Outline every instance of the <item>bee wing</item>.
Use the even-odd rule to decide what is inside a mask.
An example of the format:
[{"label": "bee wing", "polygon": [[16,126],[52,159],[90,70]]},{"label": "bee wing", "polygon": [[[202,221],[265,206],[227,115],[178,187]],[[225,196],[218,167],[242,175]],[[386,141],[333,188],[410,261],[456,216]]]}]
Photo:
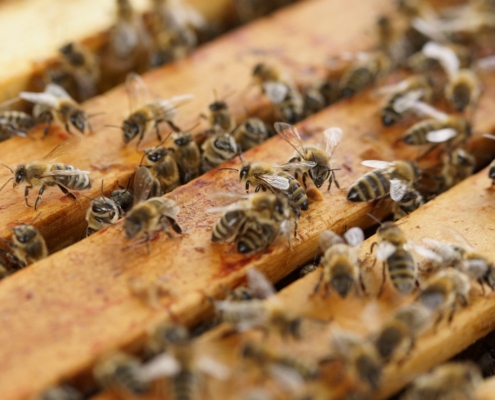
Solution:
[{"label": "bee wing", "polygon": [[161,118],[165,120],[171,120],[177,116],[177,107],[194,98],[194,95],[190,94],[186,94],[182,95],[174,96],[171,98],[158,101],[161,111]]},{"label": "bee wing", "polygon": [[63,99],[72,99],[71,97],[65,89],[61,86],[57,84],[51,83],[50,83],[46,85],[44,92],[45,93],[55,96],[56,98]]},{"label": "bee wing", "polygon": [[266,174],[259,176],[259,178],[269,185],[277,189],[282,190],[288,190],[289,188],[289,180],[286,178],[281,176]]},{"label": "bee wing", "polygon": [[203,28],[206,26],[207,22],[204,16],[193,7],[183,2],[174,2],[169,4],[170,10],[174,17],[178,25],[182,27],[189,26],[193,27],[198,30]]},{"label": "bee wing", "polygon": [[483,70],[487,71],[491,71],[495,70],[495,56],[492,55],[478,60],[475,63],[475,69]]},{"label": "bee wing", "polygon": [[[239,322],[235,325],[238,331],[245,331],[263,323],[265,319],[265,309],[262,301],[258,300],[253,300],[249,302],[249,306],[246,306],[245,302],[221,301],[216,301],[214,305],[217,311],[223,312],[236,315]],[[255,303],[259,306],[252,307]]]},{"label": "bee wing", "polygon": [[281,164],[274,164],[274,167],[281,169],[285,171],[289,171],[294,169],[298,169],[303,171],[307,171],[313,168],[317,165],[317,163],[313,161],[302,161],[298,162],[293,162]]},{"label": "bee wing", "polygon": [[345,242],[343,238],[332,230],[323,230],[319,235],[318,242],[319,240],[319,246],[322,251],[325,251],[334,245],[339,244],[344,244]]},{"label": "bee wing", "polygon": [[147,199],[154,183],[153,178],[149,169],[141,165],[138,169],[135,175],[134,182],[134,204],[137,204]]},{"label": "bee wing", "polygon": [[172,376],[176,375],[181,371],[181,367],[178,361],[171,355],[166,353],[162,353],[152,359],[142,366],[140,370],[140,374],[144,380],[149,381],[155,380],[167,376]]},{"label": "bee wing", "polygon": [[206,356],[199,356],[195,361],[196,367],[204,373],[218,380],[224,381],[230,378],[231,374],[231,369],[224,364],[217,361],[210,357]]},{"label": "bee wing", "polygon": [[257,297],[263,299],[268,298],[275,295],[275,290],[273,286],[262,273],[258,270],[254,268],[250,268],[246,274],[249,288],[253,290],[254,293],[256,293]]},{"label": "bee wing", "polygon": [[57,170],[49,171],[43,174],[42,177],[51,176],[64,176],[85,175],[89,175],[90,171],[85,171],[75,169],[77,170]]},{"label": "bee wing", "polygon": [[385,260],[389,257],[396,251],[396,247],[394,245],[387,241],[383,241],[378,244],[376,253],[375,254],[376,259],[380,261],[384,261]]},{"label": "bee wing", "polygon": [[460,67],[459,59],[458,58],[454,51],[447,47],[434,42],[427,42],[423,47],[422,52],[428,57],[433,58],[438,60],[449,76],[454,76],[458,71]]},{"label": "bee wing", "polygon": [[392,84],[384,86],[375,90],[374,94],[375,93],[378,95],[384,95],[406,90],[408,88],[408,84],[407,80],[404,80],[397,83]]},{"label": "bee wing", "polygon": [[125,83],[125,87],[128,95],[130,107],[131,112],[136,110],[139,107],[153,100],[151,93],[148,87],[142,78],[136,73],[132,72],[127,75]]},{"label": "bee wing", "polygon": [[337,127],[332,127],[327,129],[323,132],[325,139],[326,147],[325,151],[330,158],[335,149],[338,145],[342,139],[343,135],[343,131],[341,128]]},{"label": "bee wing", "polygon": [[432,106],[424,102],[420,101],[415,101],[410,108],[411,110],[420,116],[426,116],[437,119],[443,121],[445,121],[448,117],[448,115],[438,110]]},{"label": "bee wing", "polygon": [[163,198],[163,200],[166,204],[167,207],[163,214],[169,217],[174,218],[179,214],[180,210],[180,206],[176,204],[173,200],[167,198]]},{"label": "bee wing", "polygon": [[407,183],[399,179],[390,179],[390,196],[393,201],[398,202],[402,199],[407,192],[408,187]]},{"label": "bee wing", "polygon": [[373,168],[376,169],[384,169],[393,166],[394,164],[393,162],[389,162],[380,160],[365,160],[361,162],[361,164],[367,167]]},{"label": "bee wing", "polygon": [[51,160],[59,157],[63,155],[71,154],[75,152],[79,146],[81,139],[79,135],[73,135],[68,139],[61,143],[45,156],[41,159],[44,161]]},{"label": "bee wing", "polygon": [[434,251],[423,246],[417,243],[408,240],[408,244],[411,248],[413,250],[419,255],[426,258],[426,259],[439,263],[443,261],[443,258],[438,254]]},{"label": "bee wing", "polygon": [[414,106],[416,102],[420,100],[424,93],[424,89],[418,89],[416,90],[409,91],[402,96],[401,96],[396,100],[394,101],[393,106],[394,110],[399,113],[402,113]]},{"label": "bee wing", "polygon": [[300,156],[304,158],[305,150],[300,136],[298,131],[296,127],[287,123],[280,122],[276,122],[274,125],[275,129],[282,138],[288,142],[299,154]]},{"label": "bee wing", "polygon": [[488,269],[488,266],[485,260],[481,259],[469,259],[471,260],[466,260],[462,263],[463,267],[463,272],[467,274],[470,278],[476,280],[482,278],[485,274]]},{"label": "bee wing", "polygon": [[429,142],[434,143],[442,143],[451,139],[456,136],[457,136],[458,132],[455,130],[451,128],[447,128],[443,129],[431,131],[426,134],[426,138]]},{"label": "bee wing", "polygon": [[495,140],[495,135],[492,134],[484,133],[482,136],[489,139],[494,140]]},{"label": "bee wing", "polygon": [[281,388],[285,388],[288,392],[289,391],[293,392],[305,384],[303,377],[299,373],[293,369],[289,367],[278,364],[269,364],[268,369],[269,373],[272,377],[275,380],[279,383]]},{"label": "bee wing", "polygon": [[58,101],[57,97],[51,94],[42,92],[38,93],[30,92],[20,92],[19,97],[23,99],[32,103],[45,105],[51,108],[56,108]]},{"label": "bee wing", "polygon": [[445,42],[449,40],[442,31],[440,27],[435,21],[428,21],[422,18],[416,17],[412,19],[411,24],[415,29],[427,37],[433,40],[440,42]]},{"label": "bee wing", "polygon": [[285,98],[289,91],[289,87],[287,85],[280,82],[271,81],[263,82],[263,86],[265,93],[272,103],[277,104],[281,103]]},{"label": "bee wing", "polygon": [[358,227],[354,227],[344,232],[344,237],[346,241],[349,246],[354,247],[358,246],[363,242],[365,237],[364,233],[362,229]]},{"label": "bee wing", "polygon": [[429,238],[423,238],[422,241],[430,247],[434,249],[434,253],[437,254],[441,258],[440,261],[445,260],[452,260],[459,259],[460,255],[452,246],[447,243],[443,243],[439,241]]},{"label": "bee wing", "polygon": [[440,225],[441,233],[442,231],[442,236],[449,237],[449,235],[452,240],[451,241],[461,245],[472,250],[474,250],[474,246],[471,244],[467,238],[457,231],[445,225]]}]

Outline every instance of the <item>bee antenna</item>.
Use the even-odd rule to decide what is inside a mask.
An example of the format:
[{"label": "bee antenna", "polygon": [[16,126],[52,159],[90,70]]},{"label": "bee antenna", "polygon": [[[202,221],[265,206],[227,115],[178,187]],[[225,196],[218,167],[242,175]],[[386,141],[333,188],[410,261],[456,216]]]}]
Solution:
[{"label": "bee antenna", "polygon": [[5,164],[1,163],[0,164],[1,165],[10,170],[10,172],[14,173],[14,170],[13,172],[12,168]]},{"label": "bee antenna", "polygon": [[117,128],[121,130],[122,128],[121,126],[111,125],[104,125],[104,127],[110,127]]},{"label": "bee antenna", "polygon": [[221,168],[217,170],[217,172],[223,170],[230,170],[234,171],[239,172],[239,170],[235,168]]},{"label": "bee antenna", "polygon": [[43,212],[39,212],[34,218],[31,222],[30,224],[33,225],[34,223],[38,218],[41,214]]},{"label": "bee antenna", "polygon": [[97,199],[93,198],[81,193],[78,194],[92,201],[96,200]]},{"label": "bee antenna", "polygon": [[101,196],[104,197],[104,190],[103,192],[104,186],[104,179],[102,179],[101,186]]},{"label": "bee antenna", "polygon": [[12,177],[4,183],[0,189],[0,191],[3,190],[4,187],[12,180],[13,180],[13,177]]},{"label": "bee antenna", "polygon": [[243,157],[242,158],[242,153],[238,153],[238,155],[240,159],[242,164],[244,164],[245,163]]},{"label": "bee antenna", "polygon": [[214,88],[212,89],[214,98],[215,103],[217,100],[218,102],[218,94],[216,88]]},{"label": "bee antenna", "polygon": [[103,115],[107,113],[105,112],[98,112],[96,113],[92,113],[87,115],[88,120],[89,119],[99,115]]},{"label": "bee antenna", "polygon": [[367,214],[368,216],[376,222],[381,225],[382,225],[382,222],[372,214],[368,213]]}]

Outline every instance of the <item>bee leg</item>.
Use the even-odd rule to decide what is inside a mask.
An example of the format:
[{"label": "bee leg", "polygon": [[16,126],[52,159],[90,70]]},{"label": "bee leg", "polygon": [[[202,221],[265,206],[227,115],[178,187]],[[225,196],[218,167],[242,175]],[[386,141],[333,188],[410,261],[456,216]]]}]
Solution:
[{"label": "bee leg", "polygon": [[28,207],[33,207],[29,205],[28,200],[29,190],[33,187],[31,186],[27,186],[25,187],[25,191],[24,195],[26,204]]},{"label": "bee leg", "polygon": [[[308,174],[304,173],[302,175],[302,180],[305,191],[307,188],[306,179],[307,181],[307,175]],[[297,176],[296,179],[297,181]]]},{"label": "bee leg", "polygon": [[246,191],[246,193],[249,193],[249,189],[250,183],[249,181],[246,181],[245,187]]},{"label": "bee leg", "polygon": [[51,125],[51,119],[48,119],[45,126],[43,133],[43,136],[46,137],[50,129]]},{"label": "bee leg", "polygon": [[314,288],[313,293],[310,295],[313,296],[319,291],[323,278],[324,273],[323,270],[320,274],[318,281]]},{"label": "bee leg", "polygon": [[147,254],[149,255],[151,251],[150,250],[150,236],[148,232],[146,232],[146,236],[145,240],[147,248]]},{"label": "bee leg", "polygon": [[386,277],[386,266],[384,262],[382,265],[382,282],[377,296],[378,298],[381,297],[382,294],[384,289]]},{"label": "bee leg", "polygon": [[481,286],[482,292],[483,297],[485,294],[485,289],[484,282],[482,278],[480,278],[477,280],[479,284]]},{"label": "bee leg", "polygon": [[438,329],[438,325],[439,325],[443,318],[443,312],[439,312],[437,317],[433,325],[433,333],[436,334]]},{"label": "bee leg", "polygon": [[36,210],[41,200],[42,195],[46,187],[44,184],[40,189],[38,193],[37,200],[36,198],[34,209]]},{"label": "bee leg", "polygon": [[68,122],[65,123],[65,128],[68,133],[71,134],[73,133],[71,132],[70,127]]},{"label": "bee leg", "polygon": [[338,189],[340,189],[340,185],[337,180],[335,174],[334,169],[332,172],[333,180]]},{"label": "bee leg", "polygon": [[172,228],[176,233],[182,234],[182,230],[180,226],[178,224],[174,219],[170,217],[166,217]]},{"label": "bee leg", "polygon": [[[359,274],[359,282],[362,294],[366,296],[367,294],[366,287],[365,287],[363,279],[362,274]],[[357,289],[357,284],[356,287]]]},{"label": "bee leg", "polygon": [[412,338],[409,346],[404,355],[398,360],[397,361],[397,366],[400,367],[405,363],[410,356],[415,347],[415,340]]},{"label": "bee leg", "polygon": [[162,139],[159,129],[159,121],[156,121],[155,124],[155,131],[158,138],[161,143]]},{"label": "bee leg", "polygon": [[165,121],[167,122],[167,123],[174,132],[181,132],[181,129],[170,120]]},{"label": "bee leg", "polygon": [[81,205],[82,205],[78,200],[76,196],[66,188],[64,186],[60,185],[58,185],[58,186],[63,193],[73,200],[77,202]]},{"label": "bee leg", "polygon": [[454,315],[456,310],[456,308],[455,304],[454,304],[451,309],[448,317],[448,325],[450,326],[453,320]]}]

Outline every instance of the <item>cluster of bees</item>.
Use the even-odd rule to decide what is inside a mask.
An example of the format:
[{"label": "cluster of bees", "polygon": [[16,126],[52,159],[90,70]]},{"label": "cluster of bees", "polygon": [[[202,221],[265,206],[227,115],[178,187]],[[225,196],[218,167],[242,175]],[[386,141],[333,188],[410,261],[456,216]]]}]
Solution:
[{"label": "cluster of bees", "polygon": [[[490,57],[474,61],[473,48],[484,47],[493,39],[495,7],[489,1],[475,0],[445,15],[437,14],[423,3],[410,0],[398,1],[399,21],[383,16],[377,23],[379,46],[371,52],[340,56],[325,67],[324,76],[304,88],[269,63],[258,63],[252,70],[253,81],[272,104],[277,121],[273,128],[255,116],[238,123],[223,100],[216,99],[208,106],[206,140],[199,146],[192,134],[175,124],[179,106],[193,97],[187,94],[135,105],[120,127],[125,145],[135,140],[138,148],[146,133],[155,131],[160,144],[145,151],[132,183],[105,194],[92,198],[86,216],[86,237],[123,219],[123,230],[128,239],[143,239],[147,245],[157,232],[182,234],[178,221],[179,205],[163,195],[234,158],[241,158],[237,176],[247,194],[224,195],[233,203],[209,211],[223,213],[212,229],[212,242],[234,242],[238,253],[253,254],[268,249],[280,235],[297,236],[298,220],[309,207],[308,187],[339,186],[331,159],[344,134],[338,126],[324,130],[325,148],[303,144],[295,123],[341,99],[349,97],[375,84],[397,67],[407,67],[415,74],[401,82],[378,89],[375,94],[387,96],[380,110],[383,126],[407,123],[415,114],[427,118],[413,124],[399,140],[410,146],[431,146],[417,161],[363,161],[363,165],[374,168],[348,188],[347,199],[356,203],[392,198],[393,220],[398,220],[472,174],[477,160],[462,147],[473,134],[471,120],[482,91],[478,73],[494,65]],[[290,381],[302,392],[307,381],[319,381],[323,364],[340,363],[359,386],[344,398],[371,398],[381,386],[383,367],[392,362],[403,363],[420,335],[446,318],[450,322],[457,308],[466,306],[473,281],[495,288],[495,263],[467,245],[425,240],[426,246],[409,241],[396,223],[384,222],[378,227],[375,258],[383,263],[381,295],[387,276],[398,293],[415,296],[412,303],[400,308],[375,332],[364,339],[333,325],[328,356],[305,360],[255,341],[243,343],[240,359],[260,366],[267,376],[283,385]],[[89,116],[76,101],[96,94],[99,76],[96,58],[79,45],[70,44],[60,51],[67,60],[54,71],[43,93],[21,92],[19,98],[34,103],[33,116],[17,111],[0,112],[1,135],[25,135],[37,123],[44,123],[47,135],[53,122],[62,125],[72,136],[39,161],[10,168],[13,186],[24,185],[26,206],[30,189],[40,188],[33,206],[36,210],[47,187],[58,186],[63,193],[75,199],[73,192],[91,189],[90,173],[53,160],[76,150],[82,134],[92,132]],[[167,379],[177,399],[192,399],[197,379],[204,372],[219,380],[228,379],[235,371],[211,359],[197,357],[193,340],[183,326],[167,324],[151,332],[143,360],[119,351],[99,361],[92,372],[100,387],[124,396],[145,394]],[[248,270],[249,288],[237,288],[225,301],[212,300],[220,319],[240,331],[257,327],[278,336],[301,340],[304,317],[290,312],[278,301],[270,284],[257,270]],[[354,290],[357,295],[368,295],[358,250],[365,236],[359,228],[352,228],[342,237],[331,231],[320,233],[321,273],[314,293],[334,291],[344,299]],[[134,60],[152,62],[131,44],[152,42],[144,25],[126,1],[119,1],[119,21],[112,32],[109,44],[113,60],[107,64],[127,74],[126,87],[131,96],[148,91],[138,74],[127,71],[140,69]],[[473,365],[446,364],[417,379],[405,395],[404,399],[431,399],[461,392],[469,399],[482,377]],[[15,227],[6,253],[2,276],[48,256],[45,241],[31,223]],[[157,64],[187,54],[198,39],[194,34],[200,19],[197,15],[169,32],[162,27],[155,40]],[[258,145],[277,133],[296,151],[284,164],[244,161],[241,153]],[[51,387],[38,398],[80,400],[84,396],[71,386]],[[421,168],[419,161],[441,145],[445,150],[440,168]],[[430,276],[420,284],[415,253],[427,260]],[[163,138],[159,126],[164,121],[172,132]],[[433,107],[430,103],[443,101],[449,114]],[[68,76],[77,85],[77,93],[64,83]],[[262,390],[251,398],[272,398]],[[167,2],[156,0],[156,6],[166,7]],[[490,178],[495,179],[495,165],[490,170]],[[252,185],[256,193],[248,194]]]}]

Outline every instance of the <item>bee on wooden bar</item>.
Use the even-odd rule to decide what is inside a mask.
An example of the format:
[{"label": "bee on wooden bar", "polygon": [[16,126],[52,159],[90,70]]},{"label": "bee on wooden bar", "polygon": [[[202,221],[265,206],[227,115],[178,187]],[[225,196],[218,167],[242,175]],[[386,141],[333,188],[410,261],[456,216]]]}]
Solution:
[{"label": "bee on wooden bar", "polygon": [[169,99],[165,99],[145,100],[150,98],[150,93],[148,88],[140,76],[134,73],[129,73],[126,79],[126,87],[131,103],[131,113],[123,122],[121,128],[123,132],[124,143],[127,144],[136,137],[138,137],[137,148],[143,139],[146,132],[154,127],[157,136],[160,141],[162,140],[159,130],[159,123],[166,122],[175,132],[180,130],[172,121],[177,115],[177,106],[195,97],[191,95],[183,95],[175,96]]},{"label": "bee on wooden bar", "polygon": [[103,181],[102,179],[101,190],[101,195],[95,199],[91,199],[86,215],[87,226],[86,231],[86,237],[87,237],[98,231],[110,226],[116,223],[121,218],[123,214],[114,200],[104,196],[103,189]]},{"label": "bee on wooden bar", "polygon": [[449,268],[441,271],[434,275],[425,282],[415,300],[432,311],[437,313],[437,318],[434,325],[436,327],[448,311],[448,323],[452,321],[455,312],[459,306],[468,307],[468,300],[471,284],[468,276],[458,270]]},{"label": "bee on wooden bar", "polygon": [[33,111],[34,117],[40,122],[46,122],[44,133],[46,135],[50,128],[51,123],[55,121],[63,125],[68,133],[72,133],[70,127],[73,127],[82,133],[86,133],[87,130],[91,131],[87,114],[70,96],[62,87],[53,83],[46,84],[45,91],[40,93],[26,92],[20,92],[19,97],[35,104]]},{"label": "bee on wooden bar", "polygon": [[[143,157],[146,161],[147,166],[157,183],[152,191],[151,197],[157,197],[170,192],[174,189],[180,186],[180,181],[179,168],[173,154],[173,150],[163,147],[163,143],[168,139],[168,135],[159,145],[145,151]],[[142,166],[143,159],[141,163]]]},{"label": "bee on wooden bar", "polygon": [[120,352],[116,352],[103,358],[97,363],[93,369],[93,375],[100,386],[105,390],[109,390],[119,396],[125,397],[130,395],[141,396],[151,391],[151,384],[142,376],[142,365],[139,359],[133,356]]},{"label": "bee on wooden bar", "polygon": [[438,193],[442,193],[473,174],[476,164],[476,158],[463,149],[455,149],[455,150],[443,156],[443,166],[441,172],[440,172]]},{"label": "bee on wooden bar", "polygon": [[172,134],[173,143],[171,148],[175,151],[172,154],[175,158],[179,168],[181,183],[185,184],[199,176],[200,172],[201,158],[199,147],[190,133],[180,131],[182,132],[176,132]]},{"label": "bee on wooden bar", "polygon": [[148,381],[157,380],[168,376],[171,386],[169,395],[176,400],[186,400],[194,398],[201,383],[202,374],[207,374],[219,380],[226,380],[230,375],[230,370],[224,365],[205,355],[199,355],[186,328],[178,324],[164,323],[158,327],[148,340],[148,348],[152,354],[156,354],[153,358],[144,364],[141,370],[141,375]]},{"label": "bee on wooden bar", "polygon": [[45,390],[39,395],[34,397],[33,400],[84,400],[85,396],[79,391],[75,388],[71,386],[66,384],[61,384],[63,385],[51,387]]},{"label": "bee on wooden bar", "polygon": [[282,337],[291,336],[296,339],[300,339],[302,335],[302,317],[299,316],[284,308],[279,299],[275,297],[275,292],[273,286],[267,280],[262,273],[251,267],[247,272],[249,287],[258,292],[264,294],[265,300],[252,300],[248,302],[216,301],[214,303],[216,310],[221,312],[221,318],[226,322],[235,325],[237,329],[242,331],[253,328],[260,328],[268,332],[272,332],[282,336]]},{"label": "bee on wooden bar", "polygon": [[352,96],[375,82],[391,70],[392,64],[391,60],[384,52],[378,51],[370,53],[359,53],[354,61],[349,66],[343,75],[339,83],[340,90],[343,97],[347,98]]},{"label": "bee on wooden bar", "polygon": [[254,362],[260,366],[266,368],[270,371],[270,367],[274,366],[288,368],[299,374],[300,377],[305,380],[314,380],[320,375],[318,364],[294,355],[290,353],[277,350],[269,346],[256,342],[246,342],[241,349],[241,356],[243,360],[249,360]]},{"label": "bee on wooden bar", "polygon": [[51,163],[50,161],[61,156],[73,153],[77,148],[81,139],[77,136],[73,136],[57,146],[41,160],[19,165],[16,167],[15,171],[5,165],[3,165],[11,171],[13,175],[0,189],[1,191],[11,179],[13,181],[13,188],[21,184],[26,184],[24,194],[26,205],[30,207],[28,200],[29,190],[36,187],[40,187],[34,208],[36,209],[47,186],[58,186],[62,192],[72,199],[76,200],[75,195],[69,190],[87,190],[91,188],[91,182],[88,175],[90,171],[82,171],[70,165],[63,163]]},{"label": "bee on wooden bar", "polygon": [[367,173],[357,180],[350,188],[347,195],[347,200],[355,202],[364,202],[382,198],[388,195],[395,201],[399,201],[405,196],[405,190],[412,189],[420,174],[420,171],[415,162],[409,161],[400,161],[390,162],[374,160],[367,160],[362,162],[362,165],[376,169]]},{"label": "bee on wooden bar", "polygon": [[294,87],[281,82],[268,81],[263,84],[264,92],[274,106],[277,118],[288,123],[294,124],[300,121],[304,118],[304,99],[301,93]]},{"label": "bee on wooden bar", "polygon": [[23,268],[48,256],[48,250],[45,241],[41,233],[32,225],[39,215],[37,215],[30,224],[23,223],[12,228],[13,234],[11,238],[12,242],[2,239],[11,249],[12,253],[7,253],[7,257],[14,263],[16,268]]},{"label": "bee on wooden bar", "polygon": [[403,105],[404,100],[408,101],[407,98],[412,96],[414,100],[421,100],[427,102],[431,101],[433,93],[433,85],[430,79],[423,75],[415,75],[395,84],[380,88],[377,93],[384,94],[389,94],[384,104],[381,108],[381,118],[383,126],[391,126],[401,120],[408,110],[407,105],[405,108]]},{"label": "bee on wooden bar", "polygon": [[240,149],[231,133],[225,132],[220,132],[212,135],[208,138],[206,140],[201,147],[203,151],[202,157],[201,168],[202,172],[207,172],[240,154]]},{"label": "bee on wooden bar", "polygon": [[325,151],[315,146],[304,146],[296,127],[285,123],[276,122],[275,127],[276,131],[297,151],[289,161],[289,167],[292,162],[297,164],[294,176],[297,180],[299,173],[301,173],[304,186],[306,187],[306,180],[309,175],[317,188],[321,187],[327,179],[329,183],[328,188],[329,191],[333,181],[339,189],[340,187],[335,176],[335,170],[331,166],[331,158],[343,135],[343,131],[339,127],[328,128],[323,132],[325,139]]},{"label": "bee on wooden bar", "polygon": [[396,221],[408,215],[423,205],[424,205],[425,201],[422,195],[416,189],[412,188],[406,188],[404,194],[401,199],[393,202],[392,208],[393,220]]},{"label": "bee on wooden bar", "polygon": [[182,233],[182,230],[176,221],[176,217],[180,210],[178,205],[170,199],[162,197],[152,197],[146,201],[154,183],[154,180],[148,168],[144,167],[140,167],[136,173],[134,187],[134,205],[130,212],[125,216],[123,227],[127,239],[132,239],[138,237],[144,236],[149,251],[149,243],[154,233],[162,230],[166,232],[169,237],[171,235],[167,228],[170,227],[177,233]]},{"label": "bee on wooden bar", "polygon": [[255,193],[246,198],[226,207],[209,210],[212,211],[223,211],[223,215],[213,229],[212,234],[212,241],[215,242],[235,241],[238,253],[249,254],[264,250],[272,244],[280,233],[288,233],[290,230],[290,212],[287,199],[282,195],[276,195],[269,193]]},{"label": "bee on wooden bar", "polygon": [[208,115],[201,114],[201,117],[206,119],[208,121],[209,127],[213,132],[231,132],[235,128],[236,124],[235,118],[229,109],[227,104],[225,100],[218,100],[217,96],[215,91],[215,102],[210,103],[208,107],[209,111]]},{"label": "bee on wooden bar", "polygon": [[320,249],[324,252],[320,262],[323,268],[320,278],[314,290],[315,294],[319,289],[323,279],[325,293],[328,293],[328,288],[330,284],[340,297],[345,298],[354,286],[359,294],[357,287],[358,281],[364,292],[364,285],[361,278],[360,269],[360,262],[357,255],[358,248],[364,240],[364,232],[359,228],[355,227],[345,232],[343,238],[334,232],[330,230],[323,231],[319,236],[319,241]]},{"label": "bee on wooden bar", "polygon": [[[0,141],[6,140],[14,136],[26,136],[28,130],[32,128],[35,124],[35,121],[32,116],[24,112],[15,110],[0,110]],[[0,104],[0,109],[8,106],[13,103],[17,102],[20,98],[15,98]]]},{"label": "bee on wooden bar", "polygon": [[400,398],[402,400],[427,400],[450,399],[456,399],[475,400],[477,397],[476,392],[476,388],[484,381],[478,366],[471,362],[449,362],[436,367],[430,372],[415,379],[412,384]]},{"label": "bee on wooden bar", "polygon": [[382,325],[377,333],[372,336],[372,340],[383,361],[387,363],[398,355],[402,357],[397,363],[403,363],[414,347],[416,339],[419,335],[430,327],[431,323],[431,314],[430,310],[418,304],[413,303],[400,308]]},{"label": "bee on wooden bar", "polygon": [[448,76],[448,82],[445,88],[445,96],[448,102],[458,111],[462,111],[468,107],[474,109],[481,94],[481,84],[473,69],[461,69],[459,59],[453,50],[446,46],[442,46],[434,42],[429,42],[424,46],[422,51],[429,57],[437,59],[440,63]]},{"label": "bee on wooden bar", "polygon": [[239,147],[244,152],[262,143],[267,140],[270,135],[269,130],[267,126],[261,119],[255,117],[251,117],[246,120],[233,129],[232,133],[231,133]]},{"label": "bee on wooden bar", "polygon": [[118,189],[112,190],[110,194],[111,199],[113,200],[119,209],[120,215],[124,215],[128,213],[132,207],[134,200],[134,196],[133,191],[129,189],[129,185],[132,177],[130,177],[127,184],[127,187],[122,186],[117,182]]}]

